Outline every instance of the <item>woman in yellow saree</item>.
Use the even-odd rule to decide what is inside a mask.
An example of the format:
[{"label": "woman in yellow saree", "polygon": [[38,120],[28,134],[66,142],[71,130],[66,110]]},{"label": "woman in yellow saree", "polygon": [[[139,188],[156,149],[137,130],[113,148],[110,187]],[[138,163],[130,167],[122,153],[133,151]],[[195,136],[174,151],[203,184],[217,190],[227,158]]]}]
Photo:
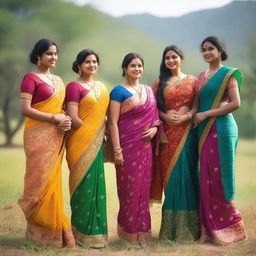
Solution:
[{"label": "woman in yellow saree", "polygon": [[62,108],[65,95],[65,88],[62,80],[58,77],[50,73],[50,68],[54,67],[57,59],[57,45],[52,41],[45,39],[41,39],[36,44],[30,55],[30,60],[33,64],[37,64],[37,69],[34,71],[25,75],[21,85],[21,95],[20,112],[26,117],[24,133],[24,146],[26,157],[26,172],[24,182],[24,191],[23,195],[18,202],[22,209],[27,220],[27,225],[26,238],[43,245],[49,245],[59,247],[67,246],[73,248],[75,244],[71,228],[70,222],[64,213],[62,193],[62,188],[61,167],[64,149],[64,131],[69,130],[71,126],[70,118],[63,113]]},{"label": "woman in yellow saree", "polygon": [[72,216],[71,219],[73,232],[76,242],[85,247],[100,248],[105,247],[107,243],[107,227],[106,198],[103,155],[103,150],[102,145],[105,132],[105,117],[109,101],[109,96],[105,87],[101,82],[92,80],[94,75],[98,69],[99,59],[98,55],[89,49],[85,49],[78,54],[76,59],[73,64],[73,71],[79,74],[79,78],[75,81],[68,84],[66,91],[66,101],[68,113],[72,119],[72,128],[68,135],[66,144],[67,154],[67,160],[70,172],[70,177],[69,181],[70,187]]}]

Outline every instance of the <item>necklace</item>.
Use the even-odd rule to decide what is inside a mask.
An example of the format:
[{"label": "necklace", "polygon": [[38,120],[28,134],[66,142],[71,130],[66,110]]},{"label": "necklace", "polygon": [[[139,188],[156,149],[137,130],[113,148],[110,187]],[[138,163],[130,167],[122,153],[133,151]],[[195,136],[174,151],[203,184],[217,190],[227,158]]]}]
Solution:
[{"label": "necklace", "polygon": [[46,74],[48,73],[44,73],[44,74],[50,81],[54,82],[54,79],[52,74],[50,73]]},{"label": "necklace", "polygon": [[186,75],[182,73],[178,76],[172,76],[168,82],[171,86],[171,87],[182,84],[182,80]]},{"label": "necklace", "polygon": [[217,66],[217,69],[212,70],[208,69],[205,73],[204,75],[207,80],[209,80],[222,66],[221,64],[218,68]]},{"label": "necklace", "polygon": [[94,95],[94,97],[98,100],[100,96],[99,89],[98,91],[95,85],[95,81],[93,79],[93,85],[90,84],[90,83],[82,81],[79,82],[86,85],[90,88],[90,91],[92,91]]},{"label": "necklace", "polygon": [[127,87],[131,89],[136,93],[134,94],[138,94],[140,102],[141,102],[142,98],[142,86],[140,83],[139,86],[136,87],[127,85],[124,87]]},{"label": "necklace", "polygon": [[176,85],[180,85],[181,83],[181,75],[179,76],[177,76],[175,81],[174,84]]}]

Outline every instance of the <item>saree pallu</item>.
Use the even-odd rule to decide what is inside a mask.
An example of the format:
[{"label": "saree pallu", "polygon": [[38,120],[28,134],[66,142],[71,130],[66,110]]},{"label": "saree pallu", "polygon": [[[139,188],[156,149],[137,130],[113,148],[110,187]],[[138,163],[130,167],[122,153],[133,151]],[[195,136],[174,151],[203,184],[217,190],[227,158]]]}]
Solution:
[{"label": "saree pallu", "polygon": [[[205,119],[198,127],[199,139],[199,158],[200,164],[199,168],[200,174],[200,221],[207,235],[215,242],[219,244],[228,244],[232,242],[241,240],[246,238],[243,222],[241,216],[235,207],[233,202],[235,191],[234,166],[235,154],[238,136],[238,132],[237,125],[231,113],[223,116]],[[231,75],[238,81],[239,90],[243,79],[239,70],[224,66],[220,70],[216,72],[212,78],[203,85],[199,92],[199,97],[200,101],[199,112],[207,111],[218,107],[225,91]]]},{"label": "saree pallu", "polygon": [[107,243],[107,235],[108,231],[107,226],[106,199],[106,193],[102,144],[105,131],[105,117],[109,101],[108,93],[102,88],[101,94],[98,100],[89,95],[84,96],[79,103],[79,117],[83,122],[82,126],[77,130],[71,130],[67,137],[66,145],[67,155],[66,155],[70,173],[69,183],[70,187],[71,201],[70,203],[72,212],[71,220],[73,232],[76,242],[83,246],[99,248],[104,247]]},{"label": "saree pallu", "polygon": [[[64,207],[62,193],[62,181],[61,168],[64,150],[64,132],[51,123],[34,120],[26,117],[24,133],[24,146],[26,157],[26,171],[24,181],[24,191],[23,195],[18,202],[24,213],[27,220],[27,225],[26,238],[43,245],[49,245],[59,247],[74,247],[75,245],[70,222],[64,213]],[[54,94],[46,100],[32,105],[32,107],[40,111],[54,114],[62,112],[62,106],[65,94],[65,87],[62,81],[56,79]]]},{"label": "saree pallu", "polygon": [[[163,240],[188,241],[196,241],[199,237],[199,220],[198,216],[199,200],[199,186],[196,172],[197,168],[197,149],[196,130],[191,128],[190,122],[185,122],[178,125],[171,125],[164,123],[164,130],[169,143],[160,144],[159,155],[155,157],[154,164],[154,173],[153,182],[151,190],[151,201],[161,201],[163,189],[165,196],[164,203],[162,209],[162,219],[159,238]],[[187,112],[191,108],[195,93],[195,78],[188,76],[182,80],[182,83],[170,88],[166,87],[164,94],[166,109],[169,110],[183,111]]]},{"label": "saree pallu", "polygon": [[152,177],[152,145],[151,141],[146,141],[142,140],[143,132],[152,127],[159,125],[158,110],[157,112],[155,97],[150,87],[144,85],[147,95],[147,100],[141,103],[137,93],[129,98],[121,104],[120,116],[118,123],[120,142],[123,152],[124,161],[123,166],[116,165],[117,190],[120,206],[118,216],[118,235],[122,238],[131,242],[140,242],[149,241],[151,237],[151,222],[149,208],[150,189]]}]

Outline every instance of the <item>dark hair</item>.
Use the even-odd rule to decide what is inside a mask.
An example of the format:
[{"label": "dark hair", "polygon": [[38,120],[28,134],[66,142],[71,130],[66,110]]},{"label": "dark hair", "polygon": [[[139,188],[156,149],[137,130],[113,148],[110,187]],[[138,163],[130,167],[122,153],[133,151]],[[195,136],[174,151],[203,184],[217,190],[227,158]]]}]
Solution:
[{"label": "dark hair", "polygon": [[215,36],[210,36],[206,38],[202,41],[201,46],[201,51],[202,51],[204,43],[207,42],[209,42],[215,46],[220,53],[221,51],[221,60],[223,61],[227,60],[228,56],[225,44],[224,43],[221,39]]},{"label": "dark hair", "polygon": [[162,58],[160,66],[160,72],[159,79],[160,81],[156,92],[157,106],[160,111],[164,112],[166,111],[165,108],[163,92],[164,88],[167,86],[167,82],[170,77],[172,76],[172,72],[167,68],[166,67],[165,62],[165,58],[166,54],[170,51],[174,51],[182,60],[184,59],[184,55],[181,49],[180,49],[175,45],[170,45],[165,48],[162,55]]},{"label": "dark hair", "polygon": [[73,62],[72,66],[72,70],[77,73],[79,72],[78,64],[79,65],[81,65],[85,60],[88,56],[93,55],[96,57],[97,62],[98,66],[100,62],[98,54],[93,51],[89,49],[85,49],[81,51],[80,51],[77,56],[75,61]]},{"label": "dark hair", "polygon": [[56,43],[51,40],[47,39],[40,39],[34,46],[29,56],[30,62],[34,64],[37,64],[38,60],[38,56],[42,56],[43,53],[47,51],[50,46],[55,45],[58,51],[58,47]]},{"label": "dark hair", "polygon": [[139,54],[135,53],[128,53],[124,58],[122,62],[122,65],[121,66],[123,71],[122,75],[124,78],[125,74],[124,68],[127,68],[130,63],[132,60],[137,58],[141,60],[143,66],[144,68],[144,61],[143,59]]}]

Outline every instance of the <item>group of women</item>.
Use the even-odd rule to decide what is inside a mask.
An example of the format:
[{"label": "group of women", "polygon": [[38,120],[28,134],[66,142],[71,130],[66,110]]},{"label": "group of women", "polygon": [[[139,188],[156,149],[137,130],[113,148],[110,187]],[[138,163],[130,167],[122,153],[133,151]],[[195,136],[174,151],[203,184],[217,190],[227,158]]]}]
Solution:
[{"label": "group of women", "polygon": [[[124,82],[113,88],[109,95],[103,83],[94,80],[100,61],[96,53],[88,49],[79,52],[72,66],[73,71],[78,74],[78,78],[65,87],[60,77],[52,74],[50,70],[55,67],[58,56],[58,47],[52,40],[40,39],[35,45],[30,55],[30,62],[36,65],[36,69],[25,75],[21,84],[20,111],[26,118],[24,132],[24,146],[26,157],[26,172],[24,182],[24,193],[18,201],[27,219],[26,238],[39,244],[74,248],[77,244],[94,248],[104,248],[108,242],[104,161],[113,161],[116,169],[117,191],[120,205],[117,222],[117,230],[119,237],[133,244],[144,245],[150,241],[151,235],[150,202],[160,202],[164,193],[161,224],[159,238],[165,240],[211,242],[227,244],[246,238],[242,219],[234,205],[234,160],[237,141],[237,126],[231,113],[240,106],[239,92],[242,78],[239,70],[221,65],[227,56],[224,44],[216,37],[207,37],[201,44],[203,58],[209,64],[209,68],[200,74],[198,78],[182,73],[181,69],[184,58],[182,51],[176,46],[172,45],[164,49],[161,62],[159,79],[155,80],[152,87],[140,83],[144,67],[143,57],[136,53],[130,53],[125,56],[122,63]],[[69,180],[71,213],[71,222],[65,215],[62,194],[61,166],[65,147],[67,161],[70,172]]]}]

